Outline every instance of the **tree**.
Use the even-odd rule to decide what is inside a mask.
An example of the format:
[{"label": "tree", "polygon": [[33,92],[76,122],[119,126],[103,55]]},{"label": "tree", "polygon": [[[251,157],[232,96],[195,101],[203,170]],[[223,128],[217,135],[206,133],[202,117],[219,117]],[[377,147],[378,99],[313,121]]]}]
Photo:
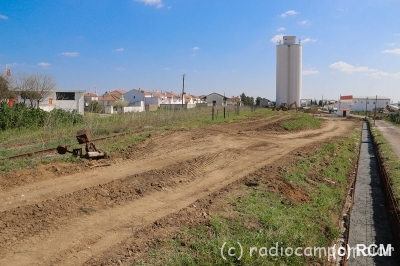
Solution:
[{"label": "tree", "polygon": [[28,99],[33,106],[33,102],[37,102],[38,109],[40,101],[49,95],[50,91],[54,90],[56,86],[54,79],[50,75],[40,74],[33,74],[29,75],[25,73],[22,73],[18,75],[16,82],[16,88],[20,93],[21,98],[22,98],[25,104]]},{"label": "tree", "polygon": [[115,107],[120,108],[128,106],[128,101],[123,99],[116,101],[114,105]]},{"label": "tree", "polygon": [[262,99],[259,95],[256,99],[256,105],[259,106],[260,106],[260,104]]},{"label": "tree", "polygon": [[245,93],[242,93],[240,96],[241,101],[244,105],[246,102],[246,97]]},{"label": "tree", "polygon": [[244,105],[254,105],[254,98],[252,97],[246,96],[245,93],[243,93],[240,95],[241,101],[242,101]]},{"label": "tree", "polygon": [[127,104],[129,104],[127,100],[122,99],[117,101],[116,101],[114,105],[114,108],[115,106],[117,110],[120,109],[122,114],[123,112],[123,108],[127,106],[129,105]]},{"label": "tree", "polygon": [[9,89],[9,82],[2,74],[0,77],[0,101],[7,98]]},{"label": "tree", "polygon": [[15,93],[14,92],[10,90],[10,85],[12,82],[9,77],[6,76],[2,74],[0,76],[0,101],[2,101],[9,98],[15,97]]},{"label": "tree", "polygon": [[54,90],[56,86],[56,84],[52,76],[48,75],[40,74],[36,74],[38,75],[34,75],[35,79],[35,83],[34,89],[36,92],[35,99],[37,102],[37,106],[39,109],[39,104],[41,100],[45,98],[49,95],[50,91]]},{"label": "tree", "polygon": [[88,108],[87,106],[87,111],[95,113],[100,113],[104,112],[104,107],[100,106],[98,102],[96,101],[90,101]]}]

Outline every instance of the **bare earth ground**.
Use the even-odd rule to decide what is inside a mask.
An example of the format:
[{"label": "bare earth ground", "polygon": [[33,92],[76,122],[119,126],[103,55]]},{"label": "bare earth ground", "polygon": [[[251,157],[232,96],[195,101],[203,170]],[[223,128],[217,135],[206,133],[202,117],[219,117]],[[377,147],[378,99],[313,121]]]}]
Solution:
[{"label": "bare earth ground", "polygon": [[400,127],[394,125],[390,123],[383,120],[376,120],[375,122],[380,131],[385,138],[390,144],[391,145],[393,150],[396,154],[400,161]]},{"label": "bare earth ground", "polygon": [[[275,171],[274,162],[284,165],[288,155],[294,151],[307,151],[308,147],[339,137],[348,135],[359,124],[354,121],[325,120],[320,129],[295,132],[285,131],[276,126],[277,120],[251,119],[244,122],[226,125],[215,125],[200,129],[169,131],[149,138],[142,144],[124,149],[107,160],[88,162],[77,165],[63,163],[42,165],[35,169],[17,171],[0,176],[0,265],[82,265],[121,264],[121,260],[115,262],[115,256],[130,257],[132,262],[139,260],[150,244],[155,243],[183,224],[201,222],[212,212],[215,196],[224,192],[236,182],[246,182],[245,177],[252,173],[267,176]],[[271,187],[279,193],[286,194],[295,201],[308,201],[308,196],[281,179],[270,179]],[[170,226],[160,231],[166,223]]]}]

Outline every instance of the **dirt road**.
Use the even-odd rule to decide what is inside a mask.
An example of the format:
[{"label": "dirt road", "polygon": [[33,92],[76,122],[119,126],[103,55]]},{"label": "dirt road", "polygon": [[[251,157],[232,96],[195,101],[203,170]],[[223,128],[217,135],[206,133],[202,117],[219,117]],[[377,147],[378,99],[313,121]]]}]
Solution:
[{"label": "dirt road", "polygon": [[397,155],[400,161],[400,127],[394,125],[386,121],[382,120],[376,120],[376,125],[381,132],[382,134],[392,147],[393,150]]},{"label": "dirt road", "polygon": [[272,164],[275,160],[283,160],[288,153],[296,149],[321,142],[335,137],[348,135],[358,124],[353,122],[338,120],[325,120],[320,129],[295,132],[288,132],[277,126],[277,119],[266,120],[261,118],[234,124],[219,125],[193,130],[178,130],[151,137],[143,144],[120,151],[122,158],[88,163],[83,166],[64,164],[43,165],[36,169],[19,171],[0,177],[0,265],[82,265],[88,260],[98,256],[130,237],[136,229],[150,224],[167,215],[175,212],[245,176],[258,168]]}]

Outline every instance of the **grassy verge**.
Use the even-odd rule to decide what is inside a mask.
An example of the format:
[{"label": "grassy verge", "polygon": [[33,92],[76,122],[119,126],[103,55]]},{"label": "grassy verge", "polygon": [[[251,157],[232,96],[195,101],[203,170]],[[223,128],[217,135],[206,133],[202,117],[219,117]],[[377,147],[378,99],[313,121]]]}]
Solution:
[{"label": "grassy verge", "polygon": [[293,115],[294,119],[287,121],[282,123],[283,128],[286,130],[296,130],[307,129],[318,128],[322,121],[308,114],[302,113],[296,113],[294,114]]},{"label": "grassy verge", "polygon": [[[268,167],[259,169],[245,179],[254,180],[240,185],[228,192],[229,196],[220,209],[211,215],[208,223],[198,226],[181,228],[168,242],[158,245],[157,249],[152,249],[149,253],[147,261],[151,263],[171,265],[310,265],[325,264],[327,257],[309,256],[274,256],[269,254],[265,256],[265,252],[278,245],[278,250],[289,248],[306,247],[329,247],[339,236],[338,224],[342,217],[341,211],[347,194],[346,187],[350,181],[348,177],[352,171],[358,154],[359,130],[354,135],[341,140],[315,147],[311,153],[301,155],[294,159],[294,163],[279,166],[278,176],[274,176],[274,172]],[[280,180],[290,186],[293,191],[302,192],[304,201],[296,200],[291,194],[271,189],[271,184]],[[222,260],[221,247],[225,242],[224,253],[226,260]],[[243,249],[243,256],[238,260],[240,246],[239,242]],[[228,256],[228,247],[235,247],[230,251],[237,255]],[[252,256],[249,250],[253,250]]]},{"label": "grassy verge", "polygon": [[89,131],[92,139],[94,139],[118,133],[128,133],[122,137],[112,138],[99,142],[98,147],[104,150],[111,152],[117,149],[133,145],[144,140],[150,134],[157,134],[163,130],[182,129],[188,129],[215,124],[240,122],[249,117],[261,117],[267,119],[274,116],[281,115],[264,108],[251,112],[250,108],[242,107],[239,115],[236,114],[233,107],[227,107],[225,111],[225,119],[222,107],[216,107],[215,112],[214,120],[211,116],[211,108],[205,107],[185,110],[161,110],[153,112],[131,113],[120,115],[107,115],[89,114],[85,115],[83,123],[76,125],[65,125],[57,127],[30,128],[24,129],[0,131],[0,173],[20,168],[31,167],[42,162],[67,161],[80,161],[72,159],[68,156],[35,157],[35,156],[11,161],[3,159],[11,156],[48,148],[54,148],[61,144],[71,147],[78,147],[75,135],[78,130],[85,129]]},{"label": "grassy verge", "polygon": [[379,130],[378,128],[371,126],[371,131],[377,143],[377,147],[382,159],[387,172],[390,178],[393,191],[394,194],[398,203],[400,204],[400,162],[397,156],[394,152],[390,144],[386,140]]}]

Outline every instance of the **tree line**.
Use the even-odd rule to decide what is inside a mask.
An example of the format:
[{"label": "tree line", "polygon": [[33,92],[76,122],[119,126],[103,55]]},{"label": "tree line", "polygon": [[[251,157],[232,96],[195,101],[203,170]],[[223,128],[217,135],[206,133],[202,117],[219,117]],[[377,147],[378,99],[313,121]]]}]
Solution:
[{"label": "tree line", "polygon": [[[40,101],[41,101],[47,97],[51,91],[55,89],[56,84],[51,76],[42,74],[29,74],[23,73],[14,78],[0,73],[0,130],[17,129],[27,127],[40,127],[47,126],[54,127],[65,124],[73,124],[83,122],[83,116],[74,112],[69,112],[59,109],[54,109],[50,112],[47,112],[39,108]],[[9,105],[8,101],[16,98],[19,96],[23,102],[13,104],[13,106]]]},{"label": "tree line", "polygon": [[49,95],[50,91],[55,90],[56,84],[52,76],[44,74],[31,74],[21,73],[15,78],[1,74],[0,77],[0,103],[9,100],[7,99],[15,98],[19,95],[23,101],[24,104],[30,103],[31,106],[39,107],[39,103]]},{"label": "tree line", "polygon": [[249,106],[253,105],[260,106],[260,105],[262,98],[263,97],[258,96],[254,101],[254,97],[246,96],[245,93],[242,93],[240,96],[241,102],[245,105],[251,105]]}]

